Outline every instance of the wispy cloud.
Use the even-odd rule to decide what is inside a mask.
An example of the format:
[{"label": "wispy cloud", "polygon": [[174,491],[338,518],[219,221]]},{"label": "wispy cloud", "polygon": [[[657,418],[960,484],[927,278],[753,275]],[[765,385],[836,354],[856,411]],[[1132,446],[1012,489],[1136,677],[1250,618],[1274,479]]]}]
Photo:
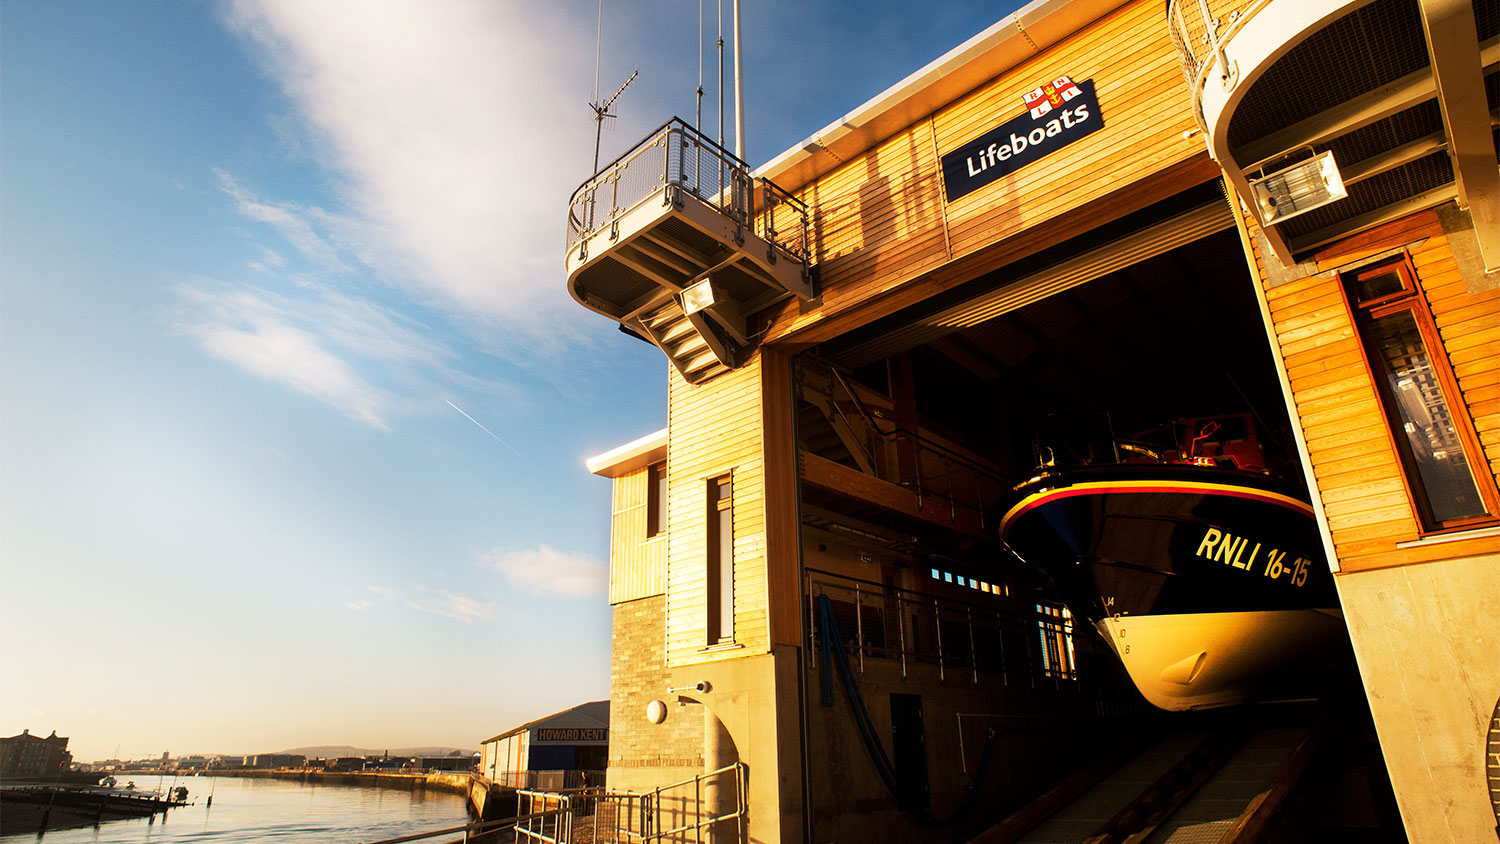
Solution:
[{"label": "wispy cloud", "polygon": [[198,287],[183,285],[176,289],[184,304],[176,315],[176,327],[196,339],[205,352],[250,374],[280,384],[334,406],[348,416],[380,430],[390,430],[385,417],[391,398],[387,393],[371,384],[349,363],[329,348],[328,339],[299,324],[307,320],[307,314],[294,314],[278,296],[262,289],[221,285]]},{"label": "wispy cloud", "polygon": [[489,616],[493,610],[492,604],[444,590],[414,585],[409,591],[395,588],[370,585],[365,589],[376,597],[344,602],[344,606],[351,611],[360,612],[385,604],[397,603],[418,611],[446,617],[467,623]]},{"label": "wispy cloud", "polygon": [[456,619],[466,623],[489,616],[493,608],[491,604],[444,590],[432,590],[417,586],[418,596],[404,599],[407,605],[420,611]]},{"label": "wispy cloud", "polygon": [[562,204],[586,167],[589,137],[584,109],[564,109],[561,103],[581,103],[591,89],[588,67],[555,46],[577,38],[577,26],[543,4],[498,4],[484,0],[419,3],[302,2],[298,0],[234,0],[227,16],[231,28],[249,39],[269,73],[279,81],[309,129],[318,159],[341,176],[349,214],[320,216],[321,212],[234,193],[239,211],[270,226],[304,255],[329,267],[349,266],[339,250],[348,249],[389,281],[406,284],[461,314],[500,326],[488,335],[513,339],[500,353],[519,352],[538,359],[561,353],[580,336],[569,326],[585,314],[570,303],[557,279],[562,243]]},{"label": "wispy cloud", "polygon": [[534,549],[522,550],[493,549],[476,555],[481,564],[503,573],[514,585],[537,594],[571,596],[590,596],[604,591],[608,582],[608,564],[587,554],[560,552],[546,545],[541,545]]}]

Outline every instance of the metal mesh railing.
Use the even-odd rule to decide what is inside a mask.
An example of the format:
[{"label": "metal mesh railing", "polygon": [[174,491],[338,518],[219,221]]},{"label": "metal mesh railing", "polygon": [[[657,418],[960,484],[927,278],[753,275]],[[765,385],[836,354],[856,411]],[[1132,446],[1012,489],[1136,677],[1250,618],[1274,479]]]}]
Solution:
[{"label": "metal mesh railing", "polygon": [[[819,596],[829,596],[838,634],[855,669],[863,673],[871,659],[897,662],[904,678],[915,665],[936,665],[941,680],[954,671],[979,684],[981,671],[999,675],[1002,683],[1035,686],[1039,681],[1076,680],[1076,672],[1050,670],[1059,660],[1038,660],[1038,644],[1050,630],[1039,623],[1039,615],[1001,607],[959,601],[810,569],[807,573],[809,666],[816,669],[824,636],[832,632],[823,630],[819,614],[812,610]],[[1072,625],[1064,631],[1059,626],[1052,632],[1065,634],[1071,654]]]},{"label": "metal mesh railing", "polygon": [[1196,86],[1199,75],[1221,50],[1224,42],[1270,0],[1169,0],[1167,5],[1168,27],[1190,87]]},{"label": "metal mesh railing", "polygon": [[805,262],[808,257],[806,205],[768,180],[753,177],[747,164],[676,117],[599,172],[577,190],[570,201],[567,242],[569,249],[597,233],[613,228],[623,215],[658,195],[666,202],[676,201],[673,190],[697,198],[733,222],[748,229],[791,258]]},{"label": "metal mesh railing", "polygon": [[610,791],[594,788],[557,792],[518,791],[520,816],[515,825],[515,840],[543,844],[695,844],[706,841],[745,842],[743,825],[747,808],[746,785],[747,765],[738,763],[641,793]]}]

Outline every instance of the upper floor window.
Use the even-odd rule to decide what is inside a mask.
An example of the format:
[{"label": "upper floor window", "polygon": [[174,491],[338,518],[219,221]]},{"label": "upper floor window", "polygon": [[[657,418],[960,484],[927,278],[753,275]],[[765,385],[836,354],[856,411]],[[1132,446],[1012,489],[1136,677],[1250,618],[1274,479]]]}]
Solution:
[{"label": "upper floor window", "polygon": [[723,476],[708,481],[707,592],[707,642],[710,646],[734,641],[735,626],[733,536],[733,484],[731,476]]},{"label": "upper floor window", "polygon": [[667,475],[665,462],[649,466],[647,496],[647,521],[646,534],[648,538],[665,535],[667,528]]},{"label": "upper floor window", "polygon": [[1352,271],[1344,276],[1366,356],[1400,458],[1406,483],[1426,532],[1462,527],[1491,520],[1498,510],[1495,488],[1427,302],[1411,263],[1403,256]]}]

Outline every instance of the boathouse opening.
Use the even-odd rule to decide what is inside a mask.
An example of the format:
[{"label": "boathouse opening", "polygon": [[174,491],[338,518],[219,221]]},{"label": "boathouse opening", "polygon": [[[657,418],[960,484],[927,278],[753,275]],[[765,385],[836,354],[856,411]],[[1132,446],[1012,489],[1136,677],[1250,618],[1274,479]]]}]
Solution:
[{"label": "boathouse opening", "polygon": [[[988,813],[1033,796],[1038,783],[1062,781],[1104,744],[1162,718],[1126,678],[1115,655],[1086,621],[1074,618],[1049,582],[995,537],[996,504],[1046,458],[1043,435],[1060,427],[1101,428],[1123,438],[1187,417],[1239,416],[1255,429],[1277,474],[1301,478],[1291,427],[1239,234],[1218,181],[1207,183],[805,351],[794,362],[804,589],[808,603],[810,810],[819,834],[858,833],[870,812],[951,814],[971,789],[986,795]],[[869,747],[872,734],[907,758],[920,741],[958,752],[922,771],[920,786],[909,769],[881,772]],[[852,714],[865,704],[889,711],[889,722],[859,726]],[[861,700],[846,708],[838,671],[852,671]],[[838,788],[816,771],[840,764]],[[882,802],[870,797],[891,787],[904,796]]]}]

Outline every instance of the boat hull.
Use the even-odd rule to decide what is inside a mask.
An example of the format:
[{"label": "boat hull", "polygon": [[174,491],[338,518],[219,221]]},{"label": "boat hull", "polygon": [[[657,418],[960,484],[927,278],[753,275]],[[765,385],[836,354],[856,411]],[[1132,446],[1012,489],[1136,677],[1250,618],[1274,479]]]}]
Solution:
[{"label": "boat hull", "polygon": [[1153,705],[1163,710],[1178,711],[1229,706],[1252,700],[1278,700],[1313,696],[1330,676],[1329,657],[1340,652],[1340,642],[1347,639],[1342,614],[1335,610],[1275,610],[1271,611],[1129,616],[1102,619],[1095,626],[1115,651],[1140,692]]},{"label": "boat hull", "polygon": [[1114,648],[1141,692],[1157,707],[1176,710],[1229,705],[1247,700],[1309,694],[1304,682],[1321,672],[1303,667],[1328,664],[1346,635],[1311,507],[1295,489],[1265,475],[1187,465],[1113,464],[1047,472],[1021,485],[1000,519],[1000,535],[1022,558],[1045,573],[1073,614],[1091,622]]}]

